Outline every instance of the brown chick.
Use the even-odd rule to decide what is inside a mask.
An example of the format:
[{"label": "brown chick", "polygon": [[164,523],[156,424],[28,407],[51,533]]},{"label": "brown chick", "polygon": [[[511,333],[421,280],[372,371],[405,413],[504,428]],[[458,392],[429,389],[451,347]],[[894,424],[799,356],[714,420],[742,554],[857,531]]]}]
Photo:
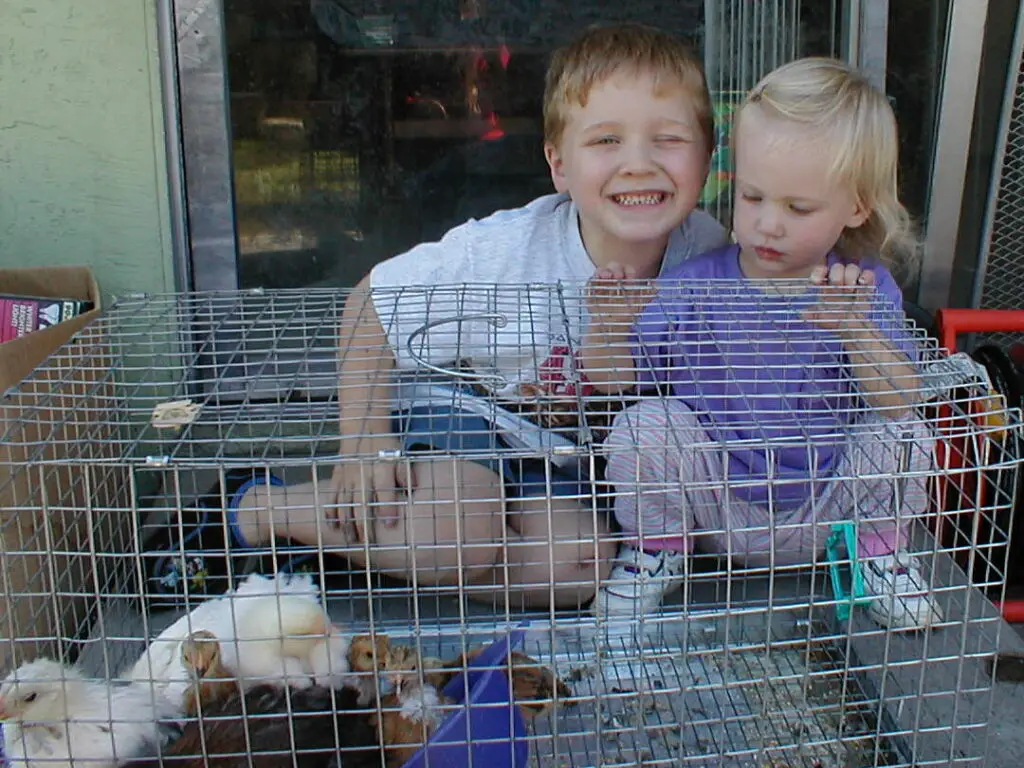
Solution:
[{"label": "brown chick", "polygon": [[380,754],[377,731],[356,707],[357,693],[351,689],[333,689],[317,685],[299,690],[272,684],[258,684],[245,691],[222,665],[219,644],[215,636],[208,631],[197,631],[188,637],[182,646],[182,658],[193,679],[193,684],[185,693],[185,705],[192,717],[183,725],[181,736],[163,749],[161,758],[146,758],[125,763],[122,768],[270,768],[295,765],[299,768],[336,768],[339,764],[337,749],[343,749],[340,763],[347,768],[380,768]]},{"label": "brown chick", "polygon": [[443,708],[446,702],[434,685],[421,679],[422,663],[415,650],[406,646],[392,646],[386,656],[384,675],[394,686],[394,691],[380,698],[381,712],[371,715],[371,722],[377,729],[380,740],[385,749],[385,768],[399,768],[413,756],[429,739],[446,716]]},{"label": "brown chick", "polygon": [[186,715],[195,716],[201,707],[207,707],[215,702],[222,701],[238,694],[240,689],[238,681],[232,673],[224,667],[221,660],[220,643],[214,634],[207,630],[198,630],[191,633],[182,644],[181,652],[183,664],[192,678],[192,684],[185,692],[183,700]]},{"label": "brown chick", "polygon": [[[529,656],[517,651],[510,653],[512,690],[513,699],[519,706],[524,718],[531,719],[553,708],[558,701],[571,697],[573,693],[567,684],[558,678],[552,670]],[[472,651],[444,664],[442,669],[433,671],[426,679],[439,689],[443,688],[455,675],[465,669],[468,660],[476,658],[484,649],[480,648]]]},{"label": "brown chick", "polygon": [[349,688],[335,689],[318,686],[300,689],[291,689],[271,684],[259,684],[242,693],[240,689],[232,696],[204,705],[201,719],[186,721],[180,737],[163,749],[162,757],[125,762],[120,768],[320,768],[381,768],[381,754],[377,730],[355,706],[356,692]]},{"label": "brown chick", "polygon": [[388,636],[381,634],[372,635],[362,634],[352,638],[348,653],[348,658],[351,680],[348,684],[360,694],[356,702],[359,707],[366,707],[379,698],[379,674],[384,670],[391,646]]}]

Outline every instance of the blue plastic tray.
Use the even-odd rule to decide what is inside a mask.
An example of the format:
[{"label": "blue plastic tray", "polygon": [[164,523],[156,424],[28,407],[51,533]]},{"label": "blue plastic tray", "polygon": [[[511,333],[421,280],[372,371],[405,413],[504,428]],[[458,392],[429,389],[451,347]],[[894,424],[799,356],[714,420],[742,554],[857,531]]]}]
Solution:
[{"label": "blue plastic tray", "polygon": [[467,672],[456,676],[443,688],[443,694],[451,701],[462,705],[466,694],[465,673],[469,678],[469,704],[450,715],[438,728],[427,744],[405,763],[404,768],[464,768],[469,765],[490,768],[525,768],[529,755],[525,724],[520,711],[513,701],[508,682],[508,672],[504,663],[511,650],[521,646],[524,634],[523,630],[512,630],[508,636],[493,643],[467,664]]}]

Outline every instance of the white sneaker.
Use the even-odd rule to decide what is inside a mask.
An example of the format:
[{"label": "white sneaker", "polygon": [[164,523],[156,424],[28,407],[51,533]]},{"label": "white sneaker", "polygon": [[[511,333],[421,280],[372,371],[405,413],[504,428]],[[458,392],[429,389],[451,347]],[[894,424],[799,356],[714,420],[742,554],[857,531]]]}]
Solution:
[{"label": "white sneaker", "polygon": [[651,554],[627,545],[622,545],[619,549],[613,568],[606,583],[599,591],[592,604],[591,610],[596,617],[639,617],[655,611],[660,605],[664,596],[679,587],[682,583],[686,555],[668,551]]},{"label": "white sneaker", "polygon": [[882,627],[894,629],[924,629],[943,620],[943,612],[929,592],[927,580],[916,557],[904,551],[898,551],[891,555],[863,559],[862,572],[866,594],[876,596],[867,606],[869,616]]}]

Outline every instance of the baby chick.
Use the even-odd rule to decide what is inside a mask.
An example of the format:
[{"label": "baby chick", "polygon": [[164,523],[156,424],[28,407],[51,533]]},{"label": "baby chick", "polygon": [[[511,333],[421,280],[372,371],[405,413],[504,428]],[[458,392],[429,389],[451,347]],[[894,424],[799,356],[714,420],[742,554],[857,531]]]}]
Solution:
[{"label": "baby chick", "polygon": [[380,697],[381,712],[371,715],[370,720],[377,729],[380,740],[385,748],[385,768],[399,768],[406,762],[428,741],[447,714],[443,708],[447,702],[432,684],[421,679],[421,662],[415,650],[406,646],[392,646],[386,657],[384,671],[385,678],[394,685],[394,692]]},{"label": "baby chick", "polygon": [[179,738],[163,749],[161,759],[147,758],[132,761],[121,768],[280,768],[284,766],[304,768],[380,768],[380,752],[376,730],[356,707],[357,692],[350,688],[333,689],[316,685],[298,689],[272,684],[258,684],[244,690],[223,666],[219,642],[207,631],[193,632],[183,645],[182,660],[192,677],[192,687],[185,691],[185,705],[192,715],[184,724]]},{"label": "baby chick", "polygon": [[[573,692],[568,685],[557,677],[552,670],[529,656],[518,651],[512,651],[510,655],[512,692],[513,700],[517,703],[524,718],[531,719],[551,709],[561,700],[572,696]],[[438,688],[442,688],[457,674],[464,670],[468,661],[477,657],[484,649],[480,648],[472,651],[444,664],[442,669],[434,670],[424,677]]]},{"label": "baby chick", "polygon": [[319,600],[317,588],[309,574],[275,574],[272,578],[252,573],[235,589],[218,598],[205,601],[162,632],[135,663],[130,673],[131,679],[154,687],[183,709],[183,694],[190,684],[190,676],[182,660],[182,643],[195,630],[206,630],[219,640],[221,664],[245,685],[267,682],[299,688],[317,685],[336,688],[342,685],[348,671],[348,638],[330,619]]},{"label": "baby chick", "polygon": [[183,700],[185,715],[195,716],[199,709],[240,694],[240,683],[222,663],[219,640],[208,630],[199,630],[190,634],[182,644],[182,661],[191,679],[192,685],[185,691]]},{"label": "baby chick", "polygon": [[146,686],[135,684],[117,686],[89,680],[78,670],[49,659],[41,659],[23,665],[9,675],[0,686],[0,720],[4,721],[5,752],[10,763],[31,768],[112,767],[127,759],[155,753],[159,744],[164,740],[158,721],[174,716],[174,706]]},{"label": "baby chick", "polygon": [[274,596],[252,598],[244,611],[236,613],[234,638],[240,642],[222,642],[225,665],[230,669],[237,669],[241,677],[266,680],[283,675],[283,683],[298,688],[313,686],[340,687],[348,670],[347,659],[349,640],[330,620],[325,610],[313,601]]},{"label": "baby chick", "polygon": [[384,668],[391,649],[389,637],[381,634],[362,634],[352,637],[347,658],[351,670],[346,685],[358,691],[357,706],[366,707],[380,697],[380,673]]}]

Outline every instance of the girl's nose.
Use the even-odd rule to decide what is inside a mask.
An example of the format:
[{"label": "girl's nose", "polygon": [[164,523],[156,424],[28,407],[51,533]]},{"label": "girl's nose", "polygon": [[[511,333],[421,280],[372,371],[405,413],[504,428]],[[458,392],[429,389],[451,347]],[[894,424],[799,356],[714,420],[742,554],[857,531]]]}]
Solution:
[{"label": "girl's nose", "polygon": [[782,218],[775,206],[769,205],[762,205],[757,218],[757,228],[758,232],[767,236],[776,237],[780,237],[783,233],[783,227]]}]

